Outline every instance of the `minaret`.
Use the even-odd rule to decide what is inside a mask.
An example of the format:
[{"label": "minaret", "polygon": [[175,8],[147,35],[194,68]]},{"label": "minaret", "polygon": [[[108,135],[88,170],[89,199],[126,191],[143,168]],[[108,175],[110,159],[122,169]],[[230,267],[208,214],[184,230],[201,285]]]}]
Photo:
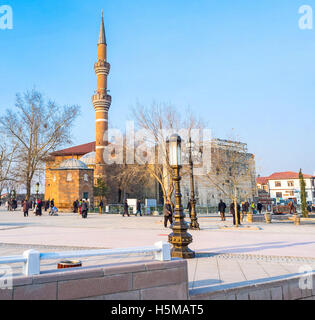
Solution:
[{"label": "minaret", "polygon": [[96,182],[96,178],[101,178],[105,179],[105,171],[104,150],[108,143],[108,111],[110,107],[111,103],[111,96],[107,94],[107,79],[110,69],[110,65],[107,61],[107,48],[104,24],[103,17],[103,10],[102,13],[101,26],[98,44],[98,60],[94,66],[95,72],[97,76],[97,87],[96,94],[92,98],[93,105],[96,113],[96,157],[94,177]]}]

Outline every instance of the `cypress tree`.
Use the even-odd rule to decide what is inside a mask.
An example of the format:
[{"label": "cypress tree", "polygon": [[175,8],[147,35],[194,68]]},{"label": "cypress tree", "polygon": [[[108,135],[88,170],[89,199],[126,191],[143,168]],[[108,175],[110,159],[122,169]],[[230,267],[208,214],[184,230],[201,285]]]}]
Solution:
[{"label": "cypress tree", "polygon": [[299,173],[300,185],[300,190],[301,208],[303,217],[308,217],[307,207],[306,196],[306,189],[305,191],[306,186],[304,178],[302,172],[302,168]]}]

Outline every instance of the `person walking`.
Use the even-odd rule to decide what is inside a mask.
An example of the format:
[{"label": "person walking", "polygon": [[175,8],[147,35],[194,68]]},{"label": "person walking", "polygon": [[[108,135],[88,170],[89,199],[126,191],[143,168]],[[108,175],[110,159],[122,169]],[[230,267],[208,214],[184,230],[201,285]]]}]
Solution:
[{"label": "person walking", "polygon": [[77,207],[77,201],[76,199],[73,203],[73,213],[77,213],[78,208]]},{"label": "person walking", "polygon": [[255,204],[253,201],[251,204],[252,215],[253,214],[257,213],[256,212],[255,208]]},{"label": "person walking", "polygon": [[222,221],[226,221],[225,215],[226,205],[221,199],[218,206],[218,211],[220,212],[221,218]]},{"label": "person walking", "polygon": [[79,204],[79,214],[82,215],[82,206],[83,202],[82,199],[80,199]]},{"label": "person walking", "polygon": [[189,200],[187,206],[186,210],[187,209],[188,210],[190,219],[191,219],[191,215],[192,209],[191,200]]},{"label": "person walking", "polygon": [[54,207],[55,205],[54,204],[54,200],[53,198],[50,202],[50,208]]},{"label": "person walking", "polygon": [[164,227],[167,228],[167,223],[169,220],[171,226],[173,222],[173,209],[171,205],[169,200],[167,200],[165,204],[163,209],[164,217]]},{"label": "person walking", "polygon": [[308,204],[307,208],[308,214],[311,214],[312,213],[312,209],[310,204]]},{"label": "person walking", "polygon": [[124,218],[125,214],[129,216],[127,217],[130,217],[129,210],[129,206],[128,205],[127,198],[124,203],[124,211],[123,216]]},{"label": "person walking", "polygon": [[138,212],[140,216],[142,216],[141,207],[141,200],[139,199],[138,198],[136,208],[137,212],[136,210],[136,217],[138,214]]},{"label": "person walking", "polygon": [[295,205],[293,200],[292,199],[289,203],[289,211],[290,209],[289,214],[294,214],[295,212]]},{"label": "person walking", "polygon": [[82,218],[85,219],[87,218],[88,212],[88,204],[85,199],[84,199],[82,203]]},{"label": "person walking", "polygon": [[99,204],[99,208],[100,214],[102,214],[104,205],[102,199],[101,200]]},{"label": "person walking", "polygon": [[[233,225],[236,225],[235,212],[235,207],[234,203],[235,202],[231,203],[230,208],[230,212],[233,216]],[[241,225],[240,216],[240,211],[241,209],[239,204],[237,202],[237,215],[238,225]]]},{"label": "person walking", "polygon": [[23,209],[24,217],[28,217],[29,205],[28,201],[26,200],[24,200],[23,203]]},{"label": "person walking", "polygon": [[259,201],[257,204],[257,209],[259,213],[260,214],[261,214],[263,207],[263,206]]},{"label": "person walking", "polygon": [[37,200],[36,209],[36,216],[39,216],[37,215],[41,216],[42,214],[42,203],[40,199]]},{"label": "person walking", "polygon": [[50,201],[48,200],[49,201],[45,201],[45,208],[44,206],[45,212],[49,209],[50,205]]}]

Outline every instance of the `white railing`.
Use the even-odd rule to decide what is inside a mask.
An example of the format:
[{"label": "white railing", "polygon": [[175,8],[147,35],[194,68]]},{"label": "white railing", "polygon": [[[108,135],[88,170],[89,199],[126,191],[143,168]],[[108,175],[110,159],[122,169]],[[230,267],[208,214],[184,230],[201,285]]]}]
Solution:
[{"label": "white railing", "polygon": [[63,259],[78,258],[98,256],[119,255],[153,253],[155,260],[163,261],[167,261],[171,260],[170,249],[170,244],[165,242],[157,242],[153,246],[143,247],[139,247],[120,249],[111,249],[89,250],[71,251],[61,252],[41,253],[37,251],[32,249],[24,252],[23,255],[8,256],[4,257],[0,257],[0,264],[19,263],[24,263],[23,268],[23,273],[28,276],[36,275],[40,274],[40,264],[41,260],[54,260]]}]

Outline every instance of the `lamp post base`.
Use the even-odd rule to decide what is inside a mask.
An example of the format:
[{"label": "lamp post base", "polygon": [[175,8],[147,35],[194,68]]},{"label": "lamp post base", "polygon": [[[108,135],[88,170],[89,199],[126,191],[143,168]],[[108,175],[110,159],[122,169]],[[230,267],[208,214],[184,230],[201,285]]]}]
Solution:
[{"label": "lamp post base", "polygon": [[174,246],[171,250],[171,257],[176,258],[190,259],[195,258],[195,252],[188,248],[188,246],[192,241],[192,237],[189,233],[185,233],[184,235],[173,233],[169,235],[169,242]]},{"label": "lamp post base", "polygon": [[191,259],[195,258],[195,252],[188,248],[186,249],[188,250],[182,250],[182,248],[178,248],[176,251],[177,248],[173,248],[171,251],[171,257],[174,258]]}]

